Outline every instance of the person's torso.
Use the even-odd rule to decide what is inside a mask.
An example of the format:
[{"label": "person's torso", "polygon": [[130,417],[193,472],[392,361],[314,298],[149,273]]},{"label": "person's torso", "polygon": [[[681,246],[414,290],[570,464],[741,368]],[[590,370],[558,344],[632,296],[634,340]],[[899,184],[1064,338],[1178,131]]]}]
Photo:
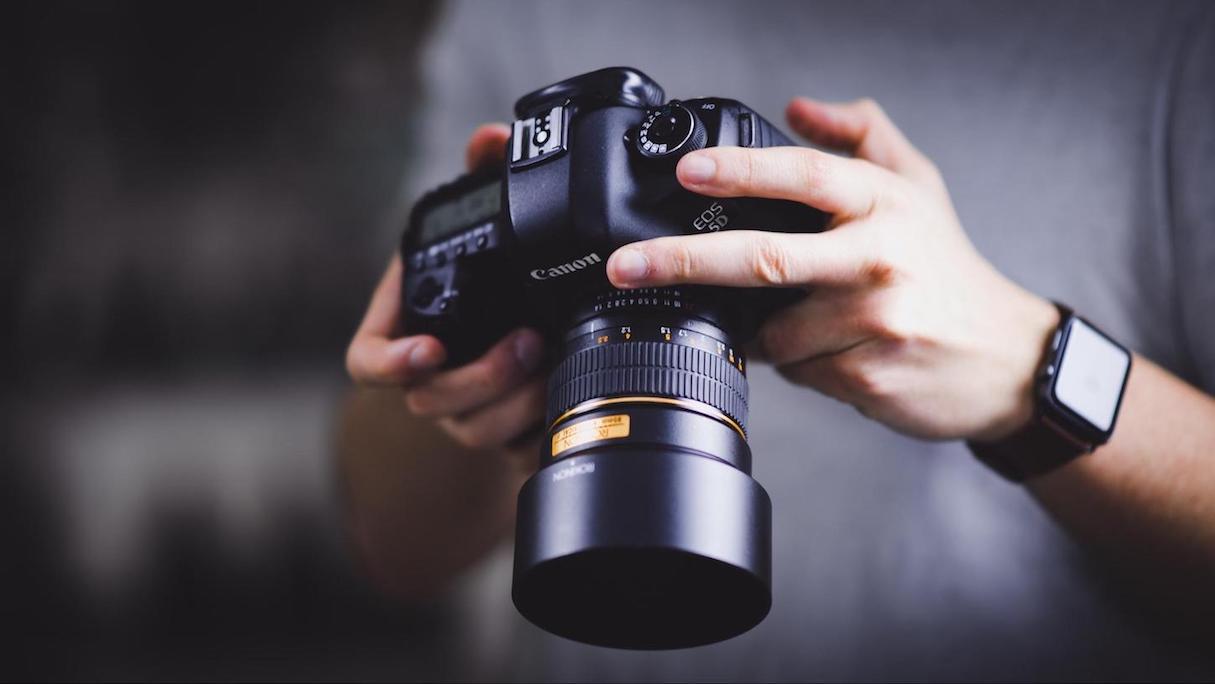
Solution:
[{"label": "person's torso", "polygon": [[[508,118],[514,98],[536,87],[607,65],[635,65],[661,82],[670,98],[713,95],[737,98],[778,123],[787,100],[799,93],[825,99],[876,98],[917,147],[938,162],[969,236],[998,269],[1035,292],[1067,302],[1117,338],[1166,366],[1182,369],[1188,364],[1178,339],[1170,241],[1159,186],[1164,141],[1158,128],[1179,32],[1193,7],[1040,4],[472,3],[449,7],[430,52],[429,159],[440,159],[421,177],[431,184],[454,172],[467,136],[480,121]],[[683,652],[633,653],[578,645],[543,633],[514,614],[509,604],[509,562],[487,564],[478,591],[465,598],[482,659],[471,667],[481,675],[578,679],[912,679],[1179,676],[1213,667],[1154,638],[1094,577],[1081,553],[1026,493],[981,467],[959,443],[925,443],[899,436],[842,405],[782,380],[768,367],[751,367],[751,430],[755,477],[771,494],[774,511],[774,605],[768,618],[749,633],[720,644]]]}]

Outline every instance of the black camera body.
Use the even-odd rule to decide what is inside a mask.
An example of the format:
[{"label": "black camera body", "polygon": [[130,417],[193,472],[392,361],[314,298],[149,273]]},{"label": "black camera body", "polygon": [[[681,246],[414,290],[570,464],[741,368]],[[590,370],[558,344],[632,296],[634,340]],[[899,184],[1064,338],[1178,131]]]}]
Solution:
[{"label": "black camera body", "polygon": [[[638,70],[610,68],[576,77],[520,98],[504,167],[465,176],[426,195],[415,207],[401,247],[406,269],[404,300],[407,332],[436,334],[447,347],[450,366],[472,361],[511,328],[528,324],[549,332],[564,326],[573,310],[610,288],[603,267],[613,250],[627,243],[663,236],[692,234],[741,227],[787,232],[822,230],[824,215],[803,205],[787,201],[744,198],[709,198],[686,191],[675,178],[674,165],[687,151],[714,146],[769,147],[795,144],[762,117],[734,99],[712,98],[665,102],[662,89]],[[788,301],[780,293],[754,290],[738,312],[743,336],[763,315],[742,315],[768,311]],[[671,129],[667,143],[653,143],[649,130],[664,123]],[[678,117],[674,124],[659,119]]]},{"label": "black camera body", "polygon": [[667,648],[702,644],[733,636],[759,623],[770,608],[770,501],[750,475],[752,457],[746,443],[747,393],[742,347],[767,315],[801,295],[788,290],[685,287],[616,290],[605,277],[606,260],[621,245],[652,238],[746,228],[785,232],[822,231],[829,217],[800,203],[750,198],[709,198],[685,190],[674,177],[676,161],[689,151],[712,146],[769,147],[794,143],[757,113],[735,100],[716,97],[666,101],[661,86],[635,69],[619,67],[595,71],[543,88],[520,99],[502,167],[465,176],[426,195],[415,207],[402,240],[404,333],[436,335],[447,347],[449,367],[473,360],[511,329],[525,324],[539,329],[559,352],[549,383],[548,436],[540,457],[541,468],[520,492],[513,597],[522,614],[549,631],[589,643],[632,648]]}]

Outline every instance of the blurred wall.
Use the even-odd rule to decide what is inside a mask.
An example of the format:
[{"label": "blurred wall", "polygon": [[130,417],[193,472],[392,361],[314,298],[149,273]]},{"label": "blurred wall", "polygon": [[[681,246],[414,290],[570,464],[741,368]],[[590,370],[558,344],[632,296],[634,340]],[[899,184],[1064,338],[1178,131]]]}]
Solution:
[{"label": "blurred wall", "polygon": [[9,550],[0,569],[7,643],[0,658],[0,678],[423,678],[437,670],[443,617],[438,607],[389,604],[365,586],[344,547],[338,493],[329,458],[334,406],[345,390],[342,353],[397,231],[420,86],[415,61],[436,10],[435,3],[294,3],[282,6],[239,3],[53,2],[9,5],[3,19],[6,196],[0,242],[0,452],[0,525]]}]

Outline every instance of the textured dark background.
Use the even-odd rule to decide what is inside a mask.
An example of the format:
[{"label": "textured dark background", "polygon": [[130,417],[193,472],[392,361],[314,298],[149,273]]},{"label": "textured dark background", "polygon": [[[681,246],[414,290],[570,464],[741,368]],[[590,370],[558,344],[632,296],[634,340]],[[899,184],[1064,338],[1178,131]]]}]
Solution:
[{"label": "textured dark background", "polygon": [[0,653],[0,678],[315,678],[436,676],[443,619],[436,607],[387,603],[362,583],[344,546],[328,458],[333,406],[345,389],[342,352],[390,249],[383,227],[397,220],[418,86],[417,49],[435,14],[434,3],[296,3],[280,6],[239,3],[36,3],[8,5],[3,11],[5,206],[0,244],[0,527],[6,547],[0,567],[0,621],[7,635]]}]

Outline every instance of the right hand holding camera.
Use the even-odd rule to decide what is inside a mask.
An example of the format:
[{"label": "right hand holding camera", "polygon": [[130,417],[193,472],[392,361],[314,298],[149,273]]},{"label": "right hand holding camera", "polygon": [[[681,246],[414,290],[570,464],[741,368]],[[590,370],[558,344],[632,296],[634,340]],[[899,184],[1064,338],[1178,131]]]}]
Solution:
[{"label": "right hand holding camera", "polygon": [[[439,370],[447,355],[440,341],[429,334],[394,338],[399,327],[400,297],[403,268],[399,255],[394,257],[373,295],[367,311],[347,351],[346,364],[351,377],[360,384],[403,387],[405,407],[415,415],[430,418],[460,445],[476,449],[504,449],[524,467],[534,468],[535,439],[527,439],[543,419],[545,404],[545,377],[538,372],[543,356],[542,337],[531,329],[515,329],[476,360],[458,368]],[[503,124],[480,126],[468,143],[467,160],[470,170],[500,161],[510,132]]]}]

